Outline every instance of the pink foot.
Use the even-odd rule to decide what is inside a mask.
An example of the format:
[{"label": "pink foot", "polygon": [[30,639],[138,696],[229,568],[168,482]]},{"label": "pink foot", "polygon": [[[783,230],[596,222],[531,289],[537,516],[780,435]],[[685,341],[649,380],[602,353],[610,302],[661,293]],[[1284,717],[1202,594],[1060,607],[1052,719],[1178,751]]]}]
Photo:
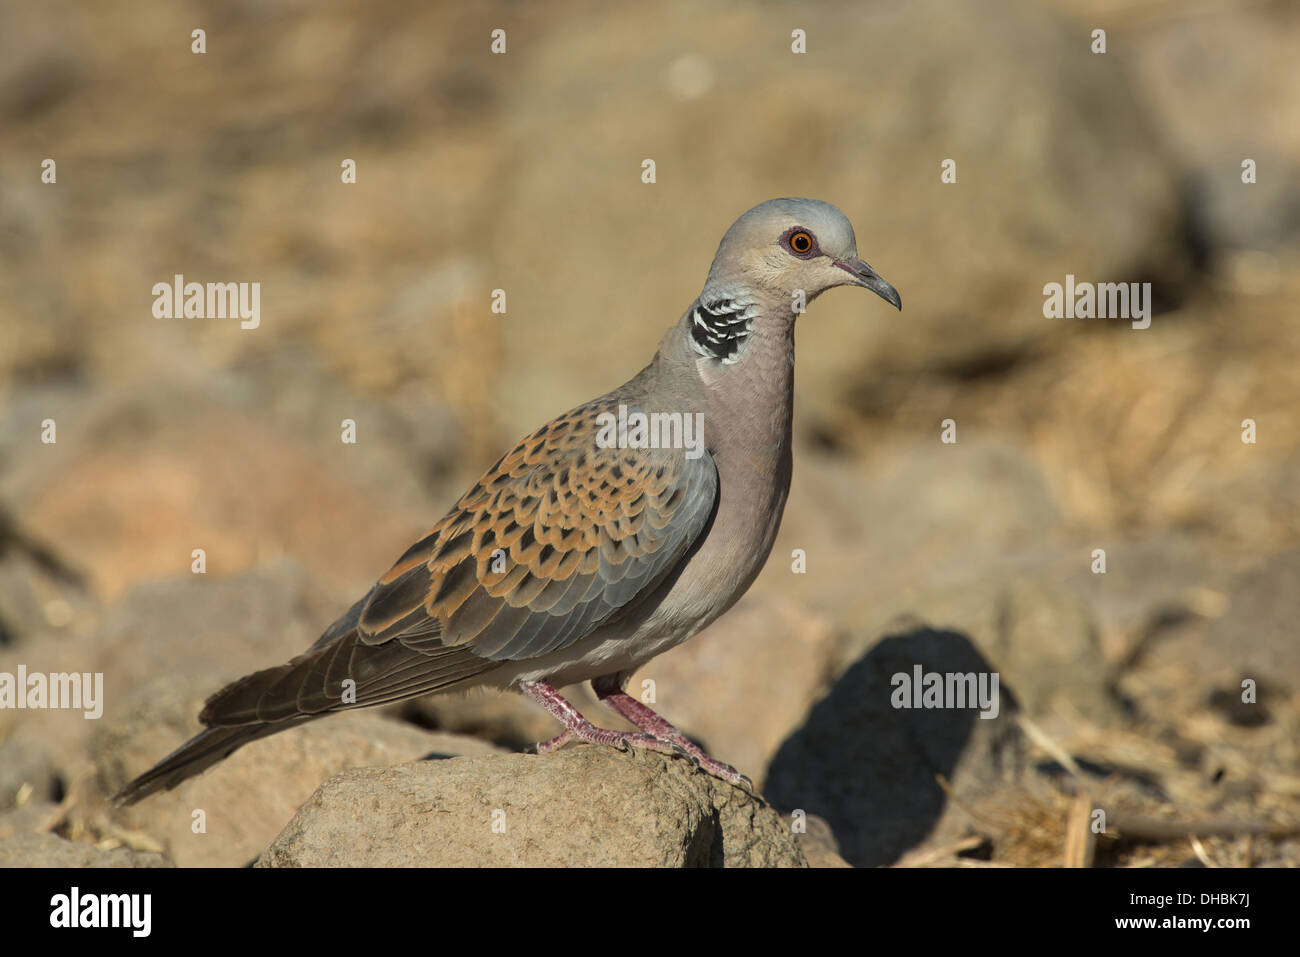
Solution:
[{"label": "pink foot", "polygon": [[668,722],[651,709],[622,692],[616,685],[606,688],[595,682],[591,683],[600,701],[646,733],[634,734],[595,727],[547,681],[521,682],[519,688],[565,725],[565,731],[554,738],[536,744],[538,753],[549,753],[574,740],[617,747],[621,751],[636,748],[686,757],[697,767],[718,778],[753,791],[752,781],[732,767],[711,757]]},{"label": "pink foot", "polygon": [[751,780],[731,766],[711,757],[664,718],[647,706],[628,695],[617,687],[606,688],[596,682],[592,682],[593,689],[602,703],[651,736],[661,741],[674,745],[686,754],[702,769],[714,776],[753,791],[753,784]]},{"label": "pink foot", "polygon": [[566,730],[556,737],[535,745],[539,753],[549,753],[574,740],[616,747],[621,751],[637,748],[668,754],[682,754],[685,750],[673,742],[664,740],[649,734],[637,734],[599,728],[591,724],[577,709],[546,682],[522,682],[519,687],[565,725]]}]

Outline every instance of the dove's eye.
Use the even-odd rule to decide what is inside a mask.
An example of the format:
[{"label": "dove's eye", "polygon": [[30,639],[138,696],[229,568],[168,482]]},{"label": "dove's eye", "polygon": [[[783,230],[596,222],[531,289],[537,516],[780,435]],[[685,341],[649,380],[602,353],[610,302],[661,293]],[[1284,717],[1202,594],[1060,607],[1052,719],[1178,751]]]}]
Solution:
[{"label": "dove's eye", "polygon": [[797,231],[790,235],[788,242],[790,249],[794,252],[801,255],[809,253],[814,248],[814,242],[811,234],[805,231]]}]

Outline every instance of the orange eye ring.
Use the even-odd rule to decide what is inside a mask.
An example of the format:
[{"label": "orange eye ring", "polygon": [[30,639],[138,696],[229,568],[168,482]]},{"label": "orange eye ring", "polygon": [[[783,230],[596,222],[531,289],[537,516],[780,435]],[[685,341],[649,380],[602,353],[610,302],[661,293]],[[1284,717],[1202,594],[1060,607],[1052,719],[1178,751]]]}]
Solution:
[{"label": "orange eye ring", "polygon": [[789,237],[789,244],[791,249],[796,253],[803,254],[810,252],[813,247],[813,240],[810,234],[804,231],[800,231],[793,234]]}]

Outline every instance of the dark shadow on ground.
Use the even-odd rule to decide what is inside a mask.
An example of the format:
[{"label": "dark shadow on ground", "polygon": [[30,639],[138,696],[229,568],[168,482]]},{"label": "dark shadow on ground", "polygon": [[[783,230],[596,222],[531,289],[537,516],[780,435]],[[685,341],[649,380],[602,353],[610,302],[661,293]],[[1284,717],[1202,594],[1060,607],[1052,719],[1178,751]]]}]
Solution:
[{"label": "dark shadow on ground", "polygon": [[[882,866],[893,862],[905,851],[924,840],[945,809],[948,798],[936,779],[939,774],[952,781],[959,761],[975,737],[995,741],[1015,703],[1006,685],[1000,685],[1000,719],[981,720],[978,709],[896,709],[891,702],[894,674],[913,675],[916,664],[925,672],[982,674],[994,670],[964,633],[919,628],[883,638],[841,676],[826,696],[812,710],[806,723],[785,740],[770,764],[764,789],[766,798],[782,812],[800,808],[829,822],[845,859],[856,866]],[[989,751],[981,746],[979,762],[989,764]],[[977,770],[978,774],[997,772],[991,767]]]}]

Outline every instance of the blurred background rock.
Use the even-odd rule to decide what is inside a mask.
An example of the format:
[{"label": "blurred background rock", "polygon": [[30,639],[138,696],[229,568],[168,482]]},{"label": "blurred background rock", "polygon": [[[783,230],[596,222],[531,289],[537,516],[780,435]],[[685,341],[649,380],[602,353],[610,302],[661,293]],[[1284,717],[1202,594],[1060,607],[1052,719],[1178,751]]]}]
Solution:
[{"label": "blurred background rock", "polygon": [[[828,293],[799,324],[795,486],[774,555],[748,598],[706,634],[643,669],[665,714],[762,783],[773,766],[772,798],[825,818],[851,864],[980,862],[1058,863],[1074,795],[1180,821],[1223,816],[1278,825],[1300,795],[1300,661],[1295,657],[1300,536],[1300,70],[1300,8],[1289,2],[1122,0],[757,4],[65,2],[0,6],[0,670],[104,670],[109,691],[102,733],[67,714],[0,711],[0,811],[50,831],[194,861],[242,863],[274,834],[242,834],[227,857],[183,851],[183,828],[86,809],[153,758],[127,741],[150,683],[173,677],[175,743],[193,726],[193,696],[299,651],[432,523],[507,444],[548,418],[629,378],[697,292],[720,234],[741,211],[770,196],[806,195],[834,202],[856,223],[860,253],[903,292],[901,316],[853,294]],[[917,749],[842,739],[925,734],[923,714],[903,726],[853,693],[882,637],[959,634],[961,654],[996,666],[1016,698],[1020,763],[992,775],[990,735],[935,725],[969,746],[897,771],[898,781],[946,780],[911,813],[875,784],[891,775],[875,763],[853,781],[853,760],[898,762]],[[517,747],[554,729],[527,703],[483,695],[415,702],[388,717]],[[1145,332],[1115,320],[1044,320],[1042,286],[1070,274],[1087,281],[1152,282],[1156,313]],[[193,281],[260,281],[262,323],[153,318],[151,286],[178,273]],[[1202,845],[1217,864],[1300,861],[1295,840],[1219,836]],[[1194,861],[1188,841],[1132,842],[1101,842],[1099,863]],[[1265,682],[1258,708],[1231,707],[1243,676]],[[340,749],[311,776],[378,757]],[[507,54],[488,53],[492,29],[507,30]],[[190,574],[192,549],[207,550],[207,576]],[[957,421],[958,444],[939,444],[942,419]],[[357,445],[338,441],[343,418],[357,420]],[[1091,574],[1092,549],[1107,549],[1108,573]],[[44,158],[57,161],[57,185],[39,182]],[[490,312],[494,288],[507,290],[507,315]],[[39,442],[45,418],[57,421],[58,444]],[[1240,441],[1244,418],[1258,422],[1258,444]],[[1258,163],[1258,184],[1241,183],[1243,159]],[[339,182],[344,158],[357,161],[357,183]],[[793,29],[807,31],[807,54],[791,53]],[[207,53],[190,53],[193,29],[206,30]],[[792,550],[807,552],[807,574],[791,573]],[[644,158],[656,160],[657,183],[640,182]],[[1106,30],[1107,53],[1091,53],[1093,29]]]}]

